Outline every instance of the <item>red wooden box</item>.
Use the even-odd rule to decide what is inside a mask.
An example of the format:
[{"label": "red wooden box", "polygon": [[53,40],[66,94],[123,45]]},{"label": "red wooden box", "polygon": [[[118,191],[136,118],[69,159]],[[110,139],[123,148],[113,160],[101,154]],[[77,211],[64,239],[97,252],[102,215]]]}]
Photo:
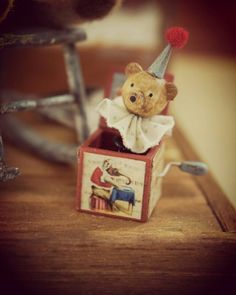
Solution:
[{"label": "red wooden box", "polygon": [[[161,194],[161,178],[158,178],[158,174],[163,170],[163,159],[164,145],[163,143],[158,146],[151,149],[145,154],[141,155],[130,153],[123,153],[116,151],[116,147],[112,139],[116,132],[111,129],[105,128],[100,128],[80,147],[78,159],[79,163],[77,197],[77,209],[84,212],[136,220],[141,221],[147,221],[153,210]],[[115,168],[123,175],[115,176],[111,176],[105,171],[108,165],[114,169]],[[114,185],[110,186],[108,181],[111,181]]]}]

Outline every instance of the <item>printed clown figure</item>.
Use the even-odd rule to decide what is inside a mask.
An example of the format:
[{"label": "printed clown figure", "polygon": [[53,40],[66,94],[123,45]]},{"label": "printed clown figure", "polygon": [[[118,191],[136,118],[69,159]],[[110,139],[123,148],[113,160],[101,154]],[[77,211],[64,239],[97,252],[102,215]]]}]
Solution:
[{"label": "printed clown figure", "polygon": [[96,167],[90,179],[91,179],[92,183],[93,183],[92,188],[93,194],[104,199],[109,199],[111,192],[112,189],[115,184],[114,181],[114,177],[109,174],[108,172],[110,167],[112,167],[110,161],[108,160],[104,160],[102,167]]},{"label": "printed clown figure", "polygon": [[173,100],[177,94],[177,88],[173,83],[167,82],[164,78],[165,71],[173,48],[180,48],[184,47],[188,39],[188,32],[181,28],[175,27],[167,30],[166,37],[168,44],[159,56],[149,68],[145,71],[138,63],[131,63],[126,66],[125,73],[127,78],[122,88],[121,95],[112,100],[106,98],[101,101],[97,108],[100,115],[106,119],[108,127],[118,129],[125,148],[134,153],[143,154],[149,149],[159,144],[164,137],[170,135],[174,126],[174,117],[160,114],[165,108],[169,102]]}]

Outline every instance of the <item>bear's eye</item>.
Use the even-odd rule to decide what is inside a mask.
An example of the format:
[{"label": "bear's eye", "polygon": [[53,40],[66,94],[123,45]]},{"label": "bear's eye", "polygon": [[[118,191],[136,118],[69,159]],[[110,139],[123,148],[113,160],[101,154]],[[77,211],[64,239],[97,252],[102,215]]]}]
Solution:
[{"label": "bear's eye", "polygon": [[151,93],[150,92],[149,97],[152,97],[154,95]]},{"label": "bear's eye", "polygon": [[133,87],[134,85],[134,83],[130,83],[132,84],[129,86]]}]

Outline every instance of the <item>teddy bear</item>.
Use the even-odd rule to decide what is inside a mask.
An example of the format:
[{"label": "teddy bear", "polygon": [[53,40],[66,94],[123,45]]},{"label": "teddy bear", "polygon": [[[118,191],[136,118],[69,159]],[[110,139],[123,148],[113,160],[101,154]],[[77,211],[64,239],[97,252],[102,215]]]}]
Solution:
[{"label": "teddy bear", "polygon": [[143,70],[141,66],[137,63],[130,63],[126,66],[125,73],[127,78],[122,88],[121,92],[124,103],[128,111],[132,113],[136,114],[142,117],[150,117],[154,115],[160,114],[164,109],[169,101],[173,100],[177,94],[177,88],[174,84],[170,82],[166,82],[162,79],[158,79],[152,74],[148,72]]},{"label": "teddy bear", "polygon": [[142,154],[152,147],[158,145],[165,136],[170,136],[175,123],[173,116],[162,115],[161,113],[170,101],[176,97],[177,93],[177,88],[172,82],[166,82],[164,76],[169,59],[173,48],[181,48],[187,43],[188,37],[188,32],[182,28],[178,27],[174,27],[167,30],[166,37],[168,44],[159,56],[147,70],[143,70],[139,64],[135,63],[130,63],[126,66],[125,73],[127,77],[124,83],[121,91],[121,95],[112,100],[106,98],[101,101],[97,108],[100,115],[105,118],[108,127],[113,128],[119,131],[124,147],[131,152]]}]

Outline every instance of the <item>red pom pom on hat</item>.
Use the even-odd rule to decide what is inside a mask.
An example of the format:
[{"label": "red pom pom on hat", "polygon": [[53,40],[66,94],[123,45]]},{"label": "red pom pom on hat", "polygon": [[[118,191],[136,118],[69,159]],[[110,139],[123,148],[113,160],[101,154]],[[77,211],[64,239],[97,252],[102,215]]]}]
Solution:
[{"label": "red pom pom on hat", "polygon": [[167,30],[165,34],[166,39],[171,46],[175,48],[183,48],[186,44],[188,41],[189,36],[189,32],[184,29],[185,28],[179,27],[172,27]]}]

